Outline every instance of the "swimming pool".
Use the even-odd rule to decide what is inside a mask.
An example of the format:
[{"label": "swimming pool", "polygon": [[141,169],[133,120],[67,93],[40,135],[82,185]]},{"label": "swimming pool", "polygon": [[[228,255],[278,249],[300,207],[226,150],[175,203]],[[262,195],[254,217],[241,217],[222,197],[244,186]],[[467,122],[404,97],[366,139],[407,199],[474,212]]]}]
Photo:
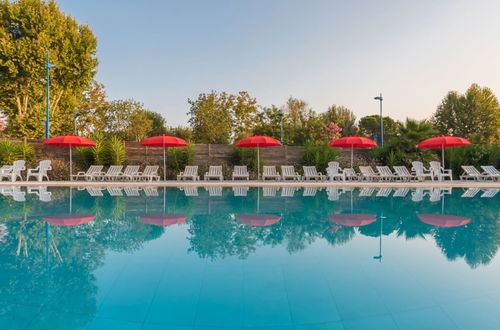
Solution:
[{"label": "swimming pool", "polygon": [[500,242],[500,193],[495,189],[356,188],[243,188],[165,188],[36,188],[2,187],[0,198],[0,328],[85,329],[166,329],[216,328],[319,329],[412,329],[416,328],[461,329],[497,328],[500,320],[497,305],[500,294],[500,258],[497,253]]}]

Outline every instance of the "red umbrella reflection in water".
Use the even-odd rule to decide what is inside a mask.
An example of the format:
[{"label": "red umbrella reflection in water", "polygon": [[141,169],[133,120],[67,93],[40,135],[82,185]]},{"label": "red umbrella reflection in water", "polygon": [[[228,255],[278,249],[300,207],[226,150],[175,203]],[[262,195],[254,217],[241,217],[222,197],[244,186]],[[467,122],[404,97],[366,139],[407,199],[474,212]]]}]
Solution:
[{"label": "red umbrella reflection in water", "polygon": [[334,214],[329,217],[329,220],[335,223],[343,226],[352,227],[359,227],[368,225],[376,221],[376,214]]},{"label": "red umbrella reflection in water", "polygon": [[152,215],[148,215],[140,216],[140,221],[144,223],[150,224],[158,226],[169,226],[171,225],[183,223],[188,217],[182,214],[150,214]]},{"label": "red umbrella reflection in water", "polygon": [[472,219],[453,215],[439,214],[417,214],[418,218],[423,222],[430,225],[447,228],[454,227],[463,226],[469,223]]},{"label": "red umbrella reflection in water", "polygon": [[280,221],[281,217],[269,214],[238,214],[234,215],[235,219],[244,224],[245,224],[258,227],[263,227],[272,225]]},{"label": "red umbrella reflection in water", "polygon": [[90,222],[90,221],[94,220],[96,216],[92,214],[60,214],[54,215],[44,217],[43,220],[53,225],[60,226],[75,226]]}]

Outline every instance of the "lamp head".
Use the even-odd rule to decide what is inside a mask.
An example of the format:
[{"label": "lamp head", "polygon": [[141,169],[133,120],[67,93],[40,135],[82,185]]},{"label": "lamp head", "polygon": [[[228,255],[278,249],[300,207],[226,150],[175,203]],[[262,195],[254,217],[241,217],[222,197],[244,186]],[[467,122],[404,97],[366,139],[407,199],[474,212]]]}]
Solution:
[{"label": "lamp head", "polygon": [[376,100],[382,101],[384,99],[380,96],[377,96],[373,98]]}]

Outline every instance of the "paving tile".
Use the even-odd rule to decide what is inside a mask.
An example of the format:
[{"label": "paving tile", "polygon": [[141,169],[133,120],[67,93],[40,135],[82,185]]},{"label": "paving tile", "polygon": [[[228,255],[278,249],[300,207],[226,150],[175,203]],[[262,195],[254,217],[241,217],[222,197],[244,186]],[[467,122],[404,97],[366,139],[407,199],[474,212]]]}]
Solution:
[{"label": "paving tile", "polygon": [[0,329],[24,329],[36,316],[40,312],[40,308],[32,306],[25,306],[14,304],[10,304],[0,303]]},{"label": "paving tile", "polygon": [[458,302],[453,304],[445,304],[441,306],[446,313],[460,329],[498,329],[498,325],[500,324],[500,314],[497,307],[496,301],[486,298],[481,299],[475,299],[467,301]]}]

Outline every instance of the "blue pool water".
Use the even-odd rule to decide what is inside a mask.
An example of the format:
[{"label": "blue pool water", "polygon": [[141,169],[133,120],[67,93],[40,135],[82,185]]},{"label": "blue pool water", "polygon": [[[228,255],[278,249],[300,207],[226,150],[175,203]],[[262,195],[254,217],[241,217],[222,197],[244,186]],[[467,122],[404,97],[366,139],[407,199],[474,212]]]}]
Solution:
[{"label": "blue pool water", "polygon": [[244,328],[287,329],[499,329],[500,319],[497,302],[500,298],[500,258],[497,254],[500,242],[500,193],[494,190],[432,189],[360,189],[226,188],[90,189],[2,187],[0,200],[0,329],[240,329]]}]

